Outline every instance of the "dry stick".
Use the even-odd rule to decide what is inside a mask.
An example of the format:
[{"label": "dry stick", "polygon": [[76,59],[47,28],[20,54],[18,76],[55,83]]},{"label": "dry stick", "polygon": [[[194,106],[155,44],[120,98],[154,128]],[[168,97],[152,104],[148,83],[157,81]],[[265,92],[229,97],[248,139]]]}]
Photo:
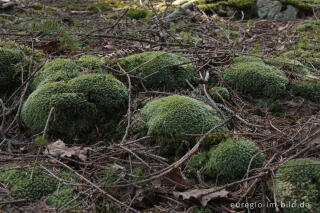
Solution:
[{"label": "dry stick", "polygon": [[132,144],[148,139],[152,137],[150,136],[146,136],[132,141],[130,141],[121,145],[125,146],[131,144]]},{"label": "dry stick", "polygon": [[305,142],[309,140],[307,139],[309,139],[317,135],[318,133],[319,135],[320,129],[318,129],[318,130],[313,133],[313,134],[302,140],[298,143],[291,147],[287,150],[282,153],[282,155],[283,155],[291,151]]},{"label": "dry stick", "polygon": [[[264,126],[253,124],[252,124],[242,118],[232,110],[226,106],[222,104],[218,104],[214,102],[207,92],[205,84],[203,84],[203,89],[207,98],[213,106],[218,112],[221,112],[220,114],[223,115],[224,120],[225,118],[223,114],[221,110],[218,108],[220,107],[229,112],[230,113],[239,120],[241,121],[248,126],[255,127],[262,127]],[[204,79],[201,75],[201,79],[202,79],[206,80]]]},{"label": "dry stick", "polygon": [[[49,122],[51,118],[52,114],[54,110],[54,107],[52,107],[49,113],[48,117],[46,121],[45,127],[43,133],[43,138],[45,138],[46,134],[49,124]],[[32,166],[32,171],[30,177],[31,180],[33,175],[34,169],[38,160],[38,157],[40,153],[42,147],[40,145],[39,147],[36,158],[34,164],[33,168]]]},{"label": "dry stick", "polygon": [[214,100],[210,97],[208,93],[207,94],[206,86],[207,85],[203,84],[203,90],[207,98],[210,102],[214,108],[215,109],[218,111],[221,116],[222,116],[223,120],[226,120],[226,118],[224,114],[217,105]]},{"label": "dry stick", "polygon": [[[238,199],[237,203],[240,203],[248,194],[257,183],[258,181],[258,179],[255,179],[253,183],[250,185],[245,194],[241,196],[239,200]],[[266,164],[264,167],[264,169],[266,169],[274,159],[276,157],[277,153],[276,152]],[[249,176],[249,170],[252,160],[251,162],[252,158],[251,158],[247,171],[246,178],[250,177]],[[262,154],[260,153],[262,152],[258,153],[258,154]]]},{"label": "dry stick", "polygon": [[127,135],[128,137],[129,131],[131,120],[131,80],[129,74],[123,69],[119,63],[116,64],[119,66],[119,67],[122,72],[123,70],[123,72],[127,77],[129,86],[128,91],[128,105],[127,116],[128,118],[126,130],[124,135],[120,143],[121,144],[123,144],[125,142]]},{"label": "dry stick", "polygon": [[2,205],[11,204],[15,204],[29,202],[31,201],[28,199],[21,199],[23,200],[18,200],[8,201],[0,202],[0,207]]},{"label": "dry stick", "polygon": [[49,173],[52,177],[56,179],[60,182],[61,182],[66,185],[77,186],[89,186],[87,185],[81,184],[77,184],[69,182],[63,179],[58,177],[52,172],[44,166],[42,165],[39,166],[41,167]]},{"label": "dry stick", "polygon": [[131,154],[144,164],[144,165],[150,169],[152,168],[142,159],[136,154],[131,150],[121,145],[115,145],[123,149]]},{"label": "dry stick", "polygon": [[111,27],[107,27],[113,29],[114,27],[118,25],[118,24],[121,20],[127,13],[129,9],[127,8],[124,12],[116,21]]},{"label": "dry stick", "polygon": [[12,121],[8,127],[4,132],[5,135],[13,125],[18,118],[19,117],[23,102],[23,100],[29,86],[29,83],[31,82],[28,82],[25,87],[20,98],[19,105],[18,104],[18,109],[13,121]]},{"label": "dry stick", "polygon": [[48,129],[49,125],[50,119],[55,108],[53,106],[50,110],[48,117],[46,121],[45,127],[43,131],[43,134],[42,135],[44,139],[46,137],[46,133]]},{"label": "dry stick", "polygon": [[[137,185],[139,184],[149,182],[153,180],[157,179],[169,173],[174,169],[179,167],[180,166],[190,158],[193,154],[197,152],[202,142],[206,137],[207,136],[202,136],[190,151],[177,161],[164,169],[149,176],[151,176],[152,177],[147,179],[133,183]],[[219,125],[214,127],[207,132],[208,135],[216,129],[224,125],[230,120],[228,120],[223,123]],[[133,184],[126,184],[122,185],[118,185],[118,187],[124,187],[132,185]]]},{"label": "dry stick", "polygon": [[273,184],[273,192],[274,202],[276,205],[275,204],[276,212],[279,212],[279,209],[277,204],[276,189],[276,184],[274,179],[275,175],[273,170],[271,170],[271,177]]},{"label": "dry stick", "polygon": [[2,121],[0,127],[0,132],[2,135],[3,126],[4,128],[5,116],[5,108],[6,110],[5,105],[2,99],[0,97],[0,101],[2,109]]},{"label": "dry stick", "polygon": [[113,201],[120,205],[130,209],[133,212],[140,213],[140,212],[133,208],[123,203],[117,199],[110,195],[102,189],[97,185],[92,182],[86,178],[84,177],[80,174],[64,163],[53,157],[49,155],[45,155],[60,164],[69,170],[73,173],[75,174],[83,180],[102,193],[108,198]]},{"label": "dry stick", "polygon": [[257,125],[258,124],[253,124],[245,120],[237,114],[232,110],[226,106],[222,104],[218,104],[217,102],[217,106],[221,107],[222,108],[230,113],[239,120],[248,126],[255,127],[265,128],[265,126]]}]

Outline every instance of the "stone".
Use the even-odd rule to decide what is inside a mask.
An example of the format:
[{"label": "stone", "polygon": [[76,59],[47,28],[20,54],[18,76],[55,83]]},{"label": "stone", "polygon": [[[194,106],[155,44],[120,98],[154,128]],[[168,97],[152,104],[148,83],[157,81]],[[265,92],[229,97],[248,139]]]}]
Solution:
[{"label": "stone", "polygon": [[269,0],[258,0],[257,3],[258,10],[258,14],[259,18],[261,18],[274,19],[276,15],[278,15],[281,11],[282,6],[281,2],[277,1]]},{"label": "stone", "polygon": [[274,0],[258,0],[257,3],[258,10],[258,14],[259,18],[273,19],[282,20],[296,19],[298,13],[298,9],[291,5],[287,5],[285,9],[280,1]]},{"label": "stone", "polygon": [[296,18],[298,13],[298,9],[296,8],[291,5],[287,5],[287,9],[284,11],[280,13],[275,16],[275,19],[286,20],[294,19]]}]

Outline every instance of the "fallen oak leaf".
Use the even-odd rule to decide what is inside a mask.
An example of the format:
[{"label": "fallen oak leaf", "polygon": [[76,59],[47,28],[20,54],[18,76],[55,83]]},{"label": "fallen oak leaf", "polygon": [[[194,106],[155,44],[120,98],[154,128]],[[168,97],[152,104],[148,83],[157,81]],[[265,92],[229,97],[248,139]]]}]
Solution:
[{"label": "fallen oak leaf", "polygon": [[62,154],[66,151],[67,147],[66,146],[62,140],[58,140],[55,142],[47,145],[45,150],[44,153],[47,154],[55,156],[58,156]]},{"label": "fallen oak leaf", "polygon": [[50,41],[45,44],[38,47],[40,49],[44,52],[47,53],[59,52],[62,51],[62,48],[59,41],[57,40],[54,40]]},{"label": "fallen oak leaf", "polygon": [[176,190],[185,190],[191,186],[192,186],[192,183],[186,178],[182,172],[180,166],[179,168],[175,168],[165,176],[165,180],[163,180],[167,185],[174,186]]},{"label": "fallen oak leaf", "polygon": [[59,140],[47,145],[45,150],[44,153],[50,155],[57,157],[75,157],[83,161],[86,161],[87,159],[88,152],[89,148],[87,147],[82,147],[78,146],[70,147],[70,148],[66,146],[64,142],[62,140]]},{"label": "fallen oak leaf", "polygon": [[195,189],[193,190],[192,190],[184,192],[173,192],[173,195],[177,198],[183,197],[181,198],[184,200],[195,199],[200,201],[202,205],[202,206],[206,206],[209,201],[218,199],[227,198],[229,192],[225,190],[222,190],[217,192],[209,193],[208,195],[208,190],[206,189]]},{"label": "fallen oak leaf", "polygon": [[80,160],[85,161],[87,160],[87,156],[89,148],[87,147],[83,147],[77,146],[79,147],[73,147],[74,155],[78,157]]}]

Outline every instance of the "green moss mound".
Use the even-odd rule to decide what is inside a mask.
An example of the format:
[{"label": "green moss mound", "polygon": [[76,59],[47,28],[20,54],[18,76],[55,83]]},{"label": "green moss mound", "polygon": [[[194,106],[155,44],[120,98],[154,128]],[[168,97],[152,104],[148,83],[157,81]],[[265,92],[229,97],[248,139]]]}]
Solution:
[{"label": "green moss mound", "polygon": [[27,126],[34,131],[38,132],[43,130],[51,108],[54,107],[54,113],[49,124],[48,133],[55,134],[72,138],[79,136],[90,130],[96,124],[110,120],[114,116],[122,113],[126,103],[128,95],[126,87],[119,81],[110,75],[105,76],[98,74],[88,74],[73,79],[66,83],[60,82],[48,83],[35,90],[29,97],[24,104],[22,110],[22,118]]},{"label": "green moss mound", "polygon": [[47,83],[50,83],[64,80],[66,81],[78,76],[80,74],[81,70],[80,68],[75,61],[68,59],[57,59],[53,61],[52,61],[45,65],[42,69],[37,72],[31,85],[31,89],[34,90],[43,85]]},{"label": "green moss mound", "polygon": [[[0,41],[0,96],[11,92],[20,85],[22,73],[20,72],[28,73],[31,62],[32,60],[32,65],[36,65],[44,60],[44,56],[45,55],[35,50],[33,52],[32,49],[26,46],[18,44],[18,43],[11,41],[6,42]],[[27,77],[27,74],[23,75]]]},{"label": "green moss mound", "polygon": [[258,57],[252,56],[238,56],[240,57],[236,57],[233,59],[233,63],[240,63],[255,62],[260,62],[262,63],[263,61],[264,60]]},{"label": "green moss mound", "polygon": [[289,81],[285,75],[279,70],[263,63],[255,62],[248,63],[237,63],[233,65],[229,68],[225,70],[223,78],[235,89],[243,93],[247,93],[255,96],[278,97],[286,91],[286,87]]},{"label": "green moss mound", "polygon": [[227,89],[228,88],[222,87],[211,87],[213,88],[209,89],[209,93],[214,100],[214,101],[218,102],[222,102],[221,98],[216,94],[219,94],[223,99],[228,100],[230,99],[230,95]]},{"label": "green moss mound", "polygon": [[320,86],[319,81],[310,82],[308,81],[302,81],[293,85],[292,90],[293,95],[298,96],[300,96],[307,99],[317,103],[320,103]]},{"label": "green moss mound", "polygon": [[292,59],[286,58],[282,58],[283,57],[279,58],[273,59],[268,59],[264,60],[265,63],[271,65],[279,67],[282,67],[289,71],[297,73],[303,75],[311,75],[311,73],[309,71],[300,61]]},{"label": "green moss mound", "polygon": [[123,68],[128,72],[141,65],[142,64],[154,59],[154,60],[144,65],[140,68],[131,73],[142,78],[147,77],[144,84],[147,88],[154,89],[162,89],[173,90],[182,88],[187,86],[186,80],[192,81],[194,77],[195,73],[195,68],[191,63],[189,59],[176,55],[169,53],[160,52],[146,52],[129,56],[124,58],[118,59],[118,61]]},{"label": "green moss mound", "polygon": [[54,115],[52,116],[48,131],[50,133],[55,133],[64,134],[71,137],[80,132],[86,132],[94,124],[97,112],[96,106],[92,103],[88,102],[82,94],[73,93],[67,85],[61,82],[55,82],[53,83],[49,83],[44,85],[32,93],[24,104],[22,111],[22,118],[27,126],[34,131],[38,132],[43,130],[45,126],[51,108],[54,107],[55,109]]},{"label": "green moss mound", "polygon": [[103,62],[100,57],[92,55],[84,55],[80,57],[77,62],[82,67],[91,70],[99,70],[100,66],[104,63]]},{"label": "green moss mound", "polygon": [[[231,138],[221,143],[217,146],[212,148],[209,152],[209,160],[205,167],[205,175],[214,178],[218,178],[220,183],[224,183],[241,179],[246,174],[251,158],[257,154],[260,150],[258,146],[253,142],[248,140],[242,139],[233,139]],[[250,168],[250,170],[257,168],[262,168],[264,160],[264,156],[258,154],[252,161]]]},{"label": "green moss mound", "polygon": [[[201,10],[207,13],[211,13],[213,11],[219,14],[220,15],[227,15],[227,7],[233,8],[234,9],[240,12],[240,11],[244,11],[245,15],[246,18],[255,17],[257,17],[257,11],[256,0],[231,0],[227,1],[210,1],[215,3],[203,4],[203,1],[200,1],[200,5],[197,7]],[[204,1],[207,2],[211,2],[209,1]]]},{"label": "green moss mound", "polygon": [[[319,52],[310,50],[308,51],[302,49],[299,49],[295,50],[291,50],[283,53],[282,56],[283,57],[288,58],[294,60],[298,59],[301,62],[307,67],[309,67],[319,69],[320,67],[320,54]],[[312,64],[312,66],[309,65]]]},{"label": "green moss mound", "polygon": [[[320,161],[317,161],[309,159],[296,159],[290,161],[284,165],[279,168],[276,173],[276,194],[279,202],[287,203],[286,208],[284,208],[284,212],[289,213],[307,213],[318,212],[320,208],[320,193],[319,195],[320,187]],[[294,203],[298,206],[294,208],[289,208],[288,202]],[[300,205],[304,205],[304,207],[300,208]]]},{"label": "green moss mound", "polygon": [[299,31],[306,31],[319,29],[320,25],[320,21],[318,20],[310,20],[312,21],[307,21],[303,23],[296,26],[296,30]]},{"label": "green moss mound", "polygon": [[151,16],[151,12],[150,11],[146,9],[130,8],[127,13],[126,15],[131,18],[135,19],[139,19],[146,18]]},{"label": "green moss mound", "polygon": [[[45,197],[48,197],[46,204],[52,207],[59,208],[66,204],[73,199],[76,195],[73,189],[73,186],[67,185],[48,175],[48,172],[42,168],[38,166],[33,169],[29,168],[22,168],[12,169],[17,167],[14,165],[10,165],[5,167],[6,171],[0,173],[0,182],[4,183],[9,185],[11,189],[9,194],[16,200],[29,198],[33,201],[41,200]],[[61,171],[55,173],[58,177],[66,181],[71,182],[75,179],[73,175],[67,172],[61,170]],[[32,170],[33,170],[32,178],[31,180],[31,176]],[[56,194],[58,189],[58,195]]]},{"label": "green moss mound", "polygon": [[184,134],[198,134],[205,133],[214,127],[222,123],[222,120],[217,115],[216,111],[204,103],[188,97],[176,95],[158,99],[157,99],[148,103],[142,110],[141,114],[142,118],[146,123],[148,128],[148,135],[153,136],[156,141],[160,143],[160,154],[166,155],[173,154],[177,154],[177,150],[181,147],[183,143],[182,141],[188,141],[190,147],[195,143],[194,137],[189,136],[184,136]]},{"label": "green moss mound", "polygon": [[301,12],[304,13],[306,15],[312,15],[313,10],[313,6],[309,3],[314,3],[310,1],[309,2],[305,1],[295,0],[281,0],[279,1],[285,5],[291,5],[300,10],[300,14]]},{"label": "green moss mound", "polygon": [[81,94],[90,102],[95,104],[97,109],[99,112],[100,116],[104,115],[108,116],[112,113],[117,113],[123,109],[127,107],[126,103],[128,96],[128,92],[126,86],[112,75],[90,74],[88,75],[83,75],[73,79],[68,82],[68,85],[71,89],[71,91],[76,93]]},{"label": "green moss mound", "polygon": [[17,65],[20,61],[21,63],[23,58],[21,51],[20,51],[16,49],[8,49],[0,48],[0,94],[3,94],[10,91],[16,86],[18,85],[20,76]]},{"label": "green moss mound", "polygon": [[32,57],[33,65],[34,65],[38,64],[44,61],[45,57],[45,54],[36,50],[24,45],[19,44],[13,41],[8,41],[6,42],[0,41],[0,47],[4,48],[5,49],[15,49],[19,50],[23,53],[24,59],[23,63],[24,67],[25,70],[28,71],[31,60]]}]

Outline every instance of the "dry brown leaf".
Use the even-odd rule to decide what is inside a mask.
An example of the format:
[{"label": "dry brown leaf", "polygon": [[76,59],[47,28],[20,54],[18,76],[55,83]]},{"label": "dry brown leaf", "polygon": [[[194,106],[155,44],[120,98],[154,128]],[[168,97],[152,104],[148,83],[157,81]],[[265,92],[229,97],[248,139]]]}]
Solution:
[{"label": "dry brown leaf", "polygon": [[82,147],[78,146],[70,147],[70,148],[66,146],[64,142],[62,140],[58,140],[48,145],[47,145],[45,150],[44,153],[50,155],[52,155],[56,157],[75,157],[83,161],[85,161],[87,160],[88,150],[90,148],[86,147]]},{"label": "dry brown leaf", "polygon": [[172,186],[172,185],[178,190],[185,190],[191,186],[192,186],[192,184],[184,175],[181,170],[181,168],[174,168],[173,170],[168,173],[165,177],[165,183]]},{"label": "dry brown leaf", "polygon": [[196,189],[188,191],[184,192],[173,192],[173,195],[177,198],[183,197],[182,198],[183,200],[194,199],[196,199],[200,201],[202,205],[202,206],[206,206],[209,201],[223,198],[227,198],[227,196],[229,193],[228,191],[224,190],[208,194],[208,189]]},{"label": "dry brown leaf", "polygon": [[48,53],[58,52],[62,51],[62,48],[59,41],[57,40],[53,40],[51,41],[50,41],[45,44],[40,46],[39,49],[41,49],[43,52]]}]

